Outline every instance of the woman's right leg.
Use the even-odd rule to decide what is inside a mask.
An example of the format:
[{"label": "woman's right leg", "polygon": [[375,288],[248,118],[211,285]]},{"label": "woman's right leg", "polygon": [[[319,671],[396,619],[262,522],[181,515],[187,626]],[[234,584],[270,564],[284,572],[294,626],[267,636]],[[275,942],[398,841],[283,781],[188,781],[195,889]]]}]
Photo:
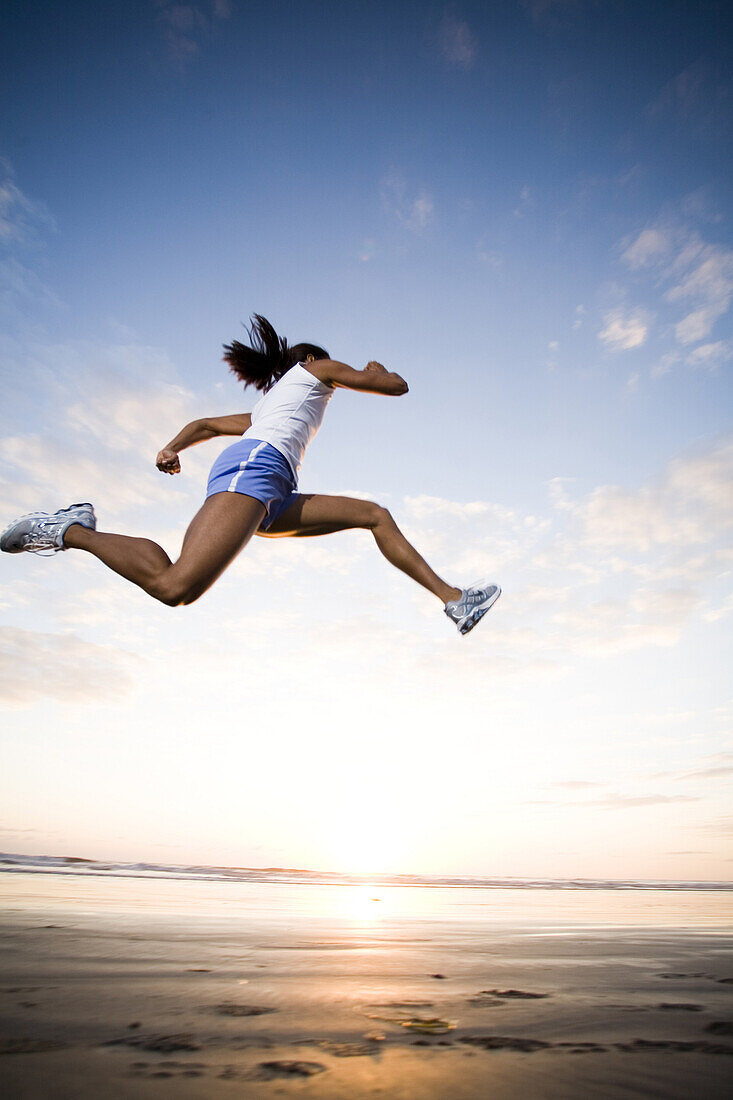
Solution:
[{"label": "woman's right leg", "polygon": [[301,494],[295,502],[265,531],[259,533],[268,537],[305,537],[322,535],[355,528],[371,530],[380,551],[389,562],[439,598],[444,603],[461,598],[462,590],[448,584],[436,574],[425,560],[403,535],[389,511],[376,503],[355,498],[315,494]]},{"label": "woman's right leg", "polygon": [[221,492],[208,498],[191,523],[186,533],[179,559],[173,564],[161,546],[150,540],[100,532],[75,524],[68,528],[64,536],[65,547],[83,549],[94,555],[111,569],[138,586],[155,598],[171,606],[191,603],[206,591],[243,548],[258,528],[266,513],[265,506],[255,498],[238,493]]}]

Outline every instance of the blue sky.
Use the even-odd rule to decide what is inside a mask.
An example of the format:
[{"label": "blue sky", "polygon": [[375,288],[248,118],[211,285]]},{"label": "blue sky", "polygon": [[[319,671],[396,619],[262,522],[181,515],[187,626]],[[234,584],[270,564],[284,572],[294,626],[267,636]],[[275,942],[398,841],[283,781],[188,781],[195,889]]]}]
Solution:
[{"label": "blue sky", "polygon": [[[340,393],[303,468],[303,490],[358,493],[384,501],[445,579],[462,583],[490,573],[506,590],[489,623],[461,642],[436,606],[380,560],[367,535],[251,547],[200,605],[179,612],[159,607],[81,555],[3,560],[0,695],[8,711],[9,788],[2,846],[19,850],[85,849],[96,855],[434,872],[726,877],[730,870],[725,792],[730,756],[731,379],[731,22],[727,4],[549,0],[491,4],[139,2],[8,4],[3,17],[0,224],[5,402],[1,473],[6,513],[93,499],[103,527],[156,536],[174,553],[219,444],[185,454],[180,481],[159,477],[152,457],[188,418],[251,407],[220,361],[220,349],[252,311],[264,312],[290,340],[313,340],[356,367],[375,357],[408,378],[410,395],[397,401]],[[240,802],[232,759],[248,779]]]}]

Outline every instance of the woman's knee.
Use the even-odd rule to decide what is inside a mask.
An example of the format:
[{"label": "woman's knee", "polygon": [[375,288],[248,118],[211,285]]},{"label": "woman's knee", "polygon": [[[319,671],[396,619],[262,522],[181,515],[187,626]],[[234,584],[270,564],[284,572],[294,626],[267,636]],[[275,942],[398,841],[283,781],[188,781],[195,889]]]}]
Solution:
[{"label": "woman's knee", "polygon": [[373,530],[379,527],[384,527],[390,525],[394,525],[394,520],[388,509],[374,502],[368,502],[368,527]]},{"label": "woman's knee", "polygon": [[202,595],[205,587],[193,584],[184,578],[171,577],[163,577],[149,588],[150,594],[156,599],[168,606],[173,607],[188,605],[194,602]]}]

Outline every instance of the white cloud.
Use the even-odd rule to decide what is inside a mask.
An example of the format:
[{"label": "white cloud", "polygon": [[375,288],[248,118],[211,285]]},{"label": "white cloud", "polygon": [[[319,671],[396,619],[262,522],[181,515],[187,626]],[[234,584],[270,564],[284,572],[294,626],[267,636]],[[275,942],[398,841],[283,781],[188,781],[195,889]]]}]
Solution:
[{"label": "white cloud", "polygon": [[733,442],[727,441],[707,452],[673,460],[661,480],[634,491],[615,486],[603,486],[596,489],[578,509],[585,526],[585,536],[589,544],[604,548],[623,547],[635,552],[646,553],[655,545],[682,546],[712,542],[733,524]]},{"label": "white cloud", "polygon": [[658,282],[667,286],[664,296],[666,302],[681,306],[688,311],[675,323],[674,330],[677,342],[686,346],[705,339],[717,321],[728,312],[733,295],[733,251],[721,245],[707,242],[687,226],[669,221],[646,227],[623,250],[622,259],[632,270],[649,269],[653,271]]},{"label": "white cloud", "polygon": [[687,357],[686,361],[689,365],[715,370],[721,363],[731,359],[731,351],[728,345],[722,341],[717,341],[697,346]]},{"label": "white cloud", "polygon": [[[184,473],[175,479],[165,478],[153,467],[157,451],[195,414],[194,396],[177,384],[168,358],[156,349],[136,345],[78,343],[37,348],[27,362],[13,366],[19,381],[33,375],[34,392],[44,394],[44,402],[36,407],[36,422],[42,430],[0,438],[0,477],[4,512],[54,509],[76,500],[90,500],[101,510],[100,521],[134,521],[140,509],[155,504],[157,525],[173,522],[160,510],[184,508],[191,515],[201,495],[203,475],[213,455],[187,451],[183,458]],[[84,401],[63,401],[83,391]]]},{"label": "white cloud", "polygon": [[623,259],[633,268],[643,267],[656,260],[668,251],[670,244],[667,234],[658,228],[649,228],[643,230],[625,249],[622,254]]},{"label": "white cloud", "polygon": [[442,22],[439,33],[439,44],[444,57],[450,65],[466,70],[472,67],[476,58],[478,50],[478,44],[475,36],[467,23],[447,15]]},{"label": "white cloud", "polygon": [[11,707],[30,705],[40,700],[50,698],[66,703],[86,703],[118,698],[132,687],[131,671],[137,661],[132,656],[110,647],[90,644],[73,635],[46,634],[10,627],[0,627],[0,700]]},{"label": "white cloud", "polygon": [[597,336],[612,350],[631,350],[642,346],[647,338],[648,326],[645,316],[640,309],[626,314],[622,309],[617,309],[606,314],[604,318],[604,327]]}]

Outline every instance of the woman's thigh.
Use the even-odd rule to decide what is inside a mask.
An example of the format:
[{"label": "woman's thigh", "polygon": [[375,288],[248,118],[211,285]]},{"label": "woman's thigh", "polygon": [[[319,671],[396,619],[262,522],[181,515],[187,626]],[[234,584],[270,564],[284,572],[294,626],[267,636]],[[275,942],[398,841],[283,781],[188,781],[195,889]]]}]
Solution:
[{"label": "woman's thigh", "polygon": [[327,534],[355,528],[371,528],[377,520],[381,508],[373,502],[350,497],[319,494],[300,494],[298,498],[266,531],[258,532],[264,537],[301,537]]},{"label": "woman's thigh", "polygon": [[205,591],[245,546],[259,526],[266,513],[266,508],[258,499],[239,493],[220,492],[213,495],[207,499],[190,524],[185,535],[179,559],[171,568],[170,573],[177,579]]}]

